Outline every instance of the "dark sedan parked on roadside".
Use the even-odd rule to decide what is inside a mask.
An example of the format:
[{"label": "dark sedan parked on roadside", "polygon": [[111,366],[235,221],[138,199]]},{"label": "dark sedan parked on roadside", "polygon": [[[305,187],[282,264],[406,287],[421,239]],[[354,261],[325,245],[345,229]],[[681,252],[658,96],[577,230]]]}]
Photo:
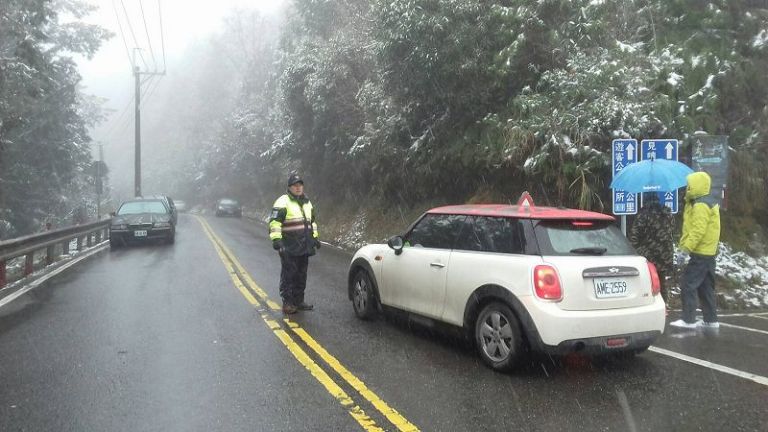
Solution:
[{"label": "dark sedan parked on roadside", "polygon": [[122,203],[112,218],[110,232],[110,244],[112,248],[126,245],[131,242],[154,240],[162,240],[170,244],[175,242],[175,222],[170,209],[164,200],[156,198],[137,198]]},{"label": "dark sedan parked on roadside", "polygon": [[225,199],[218,200],[215,211],[216,216],[229,216],[242,217],[242,205],[238,201],[231,199]]}]

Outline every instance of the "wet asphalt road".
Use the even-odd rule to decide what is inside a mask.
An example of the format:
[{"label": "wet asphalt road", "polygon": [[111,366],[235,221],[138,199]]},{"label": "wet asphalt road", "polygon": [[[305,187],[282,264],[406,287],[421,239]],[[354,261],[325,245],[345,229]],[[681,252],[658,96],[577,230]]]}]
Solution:
[{"label": "wet asphalt road", "polygon": [[[191,215],[181,215],[176,245],[139,246],[96,255],[0,309],[0,431],[238,431],[243,430],[346,431],[399,429],[376,406],[333,369],[268,308],[252,305],[236,286],[201,223]],[[517,431],[581,430],[586,431],[768,431],[768,386],[655,352],[647,352],[632,361],[600,361],[574,355],[563,358],[537,357],[516,373],[505,375],[486,369],[471,349],[453,338],[398,320],[382,319],[364,323],[356,319],[346,295],[347,254],[325,246],[310,262],[307,297],[317,308],[291,318],[388,406],[398,411],[407,422],[424,431],[512,430]],[[668,331],[655,346],[760,376],[768,377],[768,316],[723,317],[720,331]],[[272,300],[278,301],[279,260],[268,241],[265,228],[247,220],[208,218],[212,230]],[[296,357],[295,349],[308,353],[309,359],[327,373],[327,379],[309,371]],[[351,398],[351,405],[334,392],[330,379]],[[371,419],[361,421],[349,413],[355,405]],[[290,350],[277,334],[284,334],[298,345]]]}]

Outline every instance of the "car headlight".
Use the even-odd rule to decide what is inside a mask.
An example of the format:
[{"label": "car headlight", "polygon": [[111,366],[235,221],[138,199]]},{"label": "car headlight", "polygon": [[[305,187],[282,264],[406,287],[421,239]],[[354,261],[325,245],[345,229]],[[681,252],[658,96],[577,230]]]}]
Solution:
[{"label": "car headlight", "polygon": [[155,228],[167,228],[171,226],[172,225],[168,222],[155,222],[154,225]]},{"label": "car headlight", "polygon": [[123,230],[127,229],[127,224],[118,224],[116,225],[111,225],[111,229],[114,230]]}]

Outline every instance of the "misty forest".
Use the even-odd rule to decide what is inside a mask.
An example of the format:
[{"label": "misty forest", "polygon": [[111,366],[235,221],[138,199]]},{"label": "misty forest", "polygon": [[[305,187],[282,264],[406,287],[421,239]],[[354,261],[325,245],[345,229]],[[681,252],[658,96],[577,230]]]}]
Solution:
[{"label": "misty forest", "polygon": [[[616,138],[677,138],[684,145],[695,132],[729,136],[730,153],[729,206],[723,213],[723,239],[736,249],[760,255],[768,219],[768,8],[764,2],[743,0],[700,1],[696,0],[516,0],[479,2],[466,0],[294,0],[275,16],[240,10],[228,15],[217,33],[192,42],[181,64],[171,68],[142,114],[144,190],[172,195],[207,210],[220,196],[238,197],[256,217],[266,213],[292,170],[302,173],[328,239],[345,245],[380,239],[404,227],[420,211],[443,203],[513,202],[527,189],[538,203],[610,212],[611,141]],[[76,0],[52,1],[3,0],[0,4],[0,239],[36,232],[43,223],[69,224],[78,210],[96,218],[94,184],[103,178],[106,208],[132,195],[132,114],[111,112],[83,86],[73,55],[92,56],[107,39],[120,36],[77,19],[88,14],[91,8]],[[92,130],[120,113],[128,127],[112,127],[103,144],[111,147],[104,165],[98,168]]]}]

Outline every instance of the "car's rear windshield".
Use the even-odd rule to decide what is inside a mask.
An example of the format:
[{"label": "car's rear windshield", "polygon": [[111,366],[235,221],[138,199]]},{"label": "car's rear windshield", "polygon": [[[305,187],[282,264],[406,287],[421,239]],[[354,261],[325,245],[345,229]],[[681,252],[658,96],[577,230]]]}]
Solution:
[{"label": "car's rear windshield", "polygon": [[568,255],[573,256],[596,255],[635,255],[636,253],[631,245],[623,234],[611,221],[587,220],[540,220],[534,222],[536,237],[542,255]]},{"label": "car's rear windshield", "polygon": [[165,205],[160,201],[135,201],[124,203],[117,212],[117,215],[125,215],[147,213],[157,213],[164,214],[168,213]]}]

